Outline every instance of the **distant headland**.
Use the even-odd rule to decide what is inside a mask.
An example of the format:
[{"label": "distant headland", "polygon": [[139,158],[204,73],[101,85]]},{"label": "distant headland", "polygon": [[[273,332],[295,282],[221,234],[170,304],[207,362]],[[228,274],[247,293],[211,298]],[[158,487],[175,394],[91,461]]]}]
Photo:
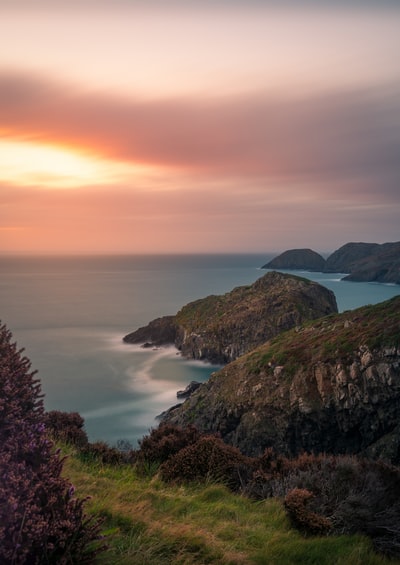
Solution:
[{"label": "distant headland", "polygon": [[350,242],[339,248],[326,259],[316,252],[310,249],[292,249],[286,251],[261,267],[265,269],[278,269],[301,270],[330,273],[335,272],[348,274],[342,280],[361,282],[374,282],[400,284],[400,242],[391,242],[382,244],[358,242]]}]

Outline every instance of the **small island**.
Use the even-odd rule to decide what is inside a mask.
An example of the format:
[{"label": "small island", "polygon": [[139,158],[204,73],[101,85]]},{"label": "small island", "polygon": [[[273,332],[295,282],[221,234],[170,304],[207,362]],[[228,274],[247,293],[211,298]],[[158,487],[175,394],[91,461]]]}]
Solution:
[{"label": "small island", "polygon": [[352,242],[344,245],[334,252],[325,260],[321,255],[310,249],[293,249],[283,252],[261,268],[266,269],[302,270],[318,272],[347,274],[342,280],[361,282],[374,282],[400,284],[400,242],[393,242],[380,244],[374,243]]}]

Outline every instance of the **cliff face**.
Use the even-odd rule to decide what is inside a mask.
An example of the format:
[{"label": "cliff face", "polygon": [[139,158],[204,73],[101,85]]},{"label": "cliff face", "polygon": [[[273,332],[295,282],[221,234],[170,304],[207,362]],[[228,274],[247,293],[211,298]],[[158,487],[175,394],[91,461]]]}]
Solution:
[{"label": "cliff face", "polygon": [[167,421],[181,425],[194,424],[204,431],[220,433],[225,441],[240,448],[243,452],[253,455],[262,453],[269,445],[290,456],[303,451],[337,453],[358,453],[384,457],[398,464],[400,459],[400,296],[378,305],[366,307],[304,324],[299,328],[284,333],[225,367],[216,373],[185,402],[166,416]]},{"label": "cliff face", "polygon": [[318,284],[302,278],[274,272],[266,274],[251,285],[236,288],[224,295],[207,297],[190,303],[182,308],[175,316],[157,319],[145,327],[125,336],[124,341],[131,343],[139,343],[150,342],[155,344],[172,343],[188,358],[207,360],[214,363],[224,364],[233,360],[253,349],[281,332],[301,324],[304,320],[309,320],[337,312],[336,300],[332,292]]},{"label": "cliff face", "polygon": [[262,267],[264,269],[289,269],[294,270],[298,269],[303,270],[320,272],[324,270],[325,266],[325,260],[321,255],[310,249],[293,249],[284,252]]}]

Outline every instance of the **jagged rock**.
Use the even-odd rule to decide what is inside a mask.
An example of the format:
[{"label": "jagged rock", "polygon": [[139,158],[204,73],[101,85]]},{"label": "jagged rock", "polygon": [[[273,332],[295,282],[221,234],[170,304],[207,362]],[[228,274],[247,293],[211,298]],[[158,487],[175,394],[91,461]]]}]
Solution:
[{"label": "jagged rock", "polygon": [[153,347],[173,343],[175,339],[176,329],[174,320],[174,316],[167,316],[158,318],[150,322],[147,326],[139,328],[139,329],[125,336],[122,340],[128,343],[138,343],[142,344],[146,347]]},{"label": "jagged rock", "polygon": [[219,432],[225,441],[239,448],[248,455],[259,455],[266,447],[273,446],[278,452],[293,456],[303,451],[314,452],[366,454],[372,456],[383,456],[395,463],[400,463],[400,296],[385,302],[306,323],[299,328],[283,333],[217,372],[178,408],[167,417],[166,421],[179,425],[193,424],[204,432]]},{"label": "jagged rock", "polygon": [[300,277],[270,271],[251,285],[238,287],[223,295],[217,296],[213,295],[187,304],[176,315],[154,320],[148,325],[126,336],[123,340],[130,343],[142,343],[148,341],[158,345],[172,343],[188,358],[207,360],[213,363],[222,364],[229,362],[251,350],[281,332],[298,325],[305,321],[337,312],[336,298],[332,292],[319,284]]},{"label": "jagged rock", "polygon": [[186,398],[190,397],[193,392],[198,389],[201,384],[200,382],[195,381],[191,381],[186,387],[184,390],[177,391],[177,398]]},{"label": "jagged rock", "polygon": [[321,255],[310,249],[291,249],[293,250],[288,250],[276,257],[271,261],[262,267],[264,269],[280,269],[301,270],[321,272],[325,269],[325,260]]}]

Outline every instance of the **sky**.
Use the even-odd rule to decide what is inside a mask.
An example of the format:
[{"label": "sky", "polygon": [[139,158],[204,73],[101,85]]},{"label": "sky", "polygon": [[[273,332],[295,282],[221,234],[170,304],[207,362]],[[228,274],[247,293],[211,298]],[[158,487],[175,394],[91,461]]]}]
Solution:
[{"label": "sky", "polygon": [[0,254],[260,253],[307,247],[327,253],[350,241],[384,242],[400,240],[400,2],[385,0],[201,0],[0,0]]}]

